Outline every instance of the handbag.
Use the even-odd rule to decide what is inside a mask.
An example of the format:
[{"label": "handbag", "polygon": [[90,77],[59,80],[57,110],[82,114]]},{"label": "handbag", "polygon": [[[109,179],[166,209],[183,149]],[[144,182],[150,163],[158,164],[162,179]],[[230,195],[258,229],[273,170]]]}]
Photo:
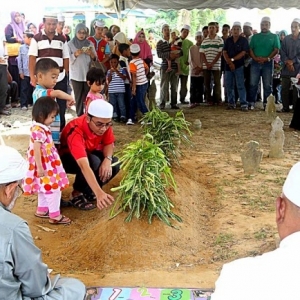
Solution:
[{"label": "handbag", "polygon": [[91,60],[89,68],[93,68],[92,67],[100,69],[104,72],[105,75],[107,71],[106,68],[103,63],[102,63],[97,59],[95,60]]},{"label": "handbag", "polygon": [[10,57],[14,57],[19,55],[19,52],[21,45],[20,43],[6,43],[7,55]]}]

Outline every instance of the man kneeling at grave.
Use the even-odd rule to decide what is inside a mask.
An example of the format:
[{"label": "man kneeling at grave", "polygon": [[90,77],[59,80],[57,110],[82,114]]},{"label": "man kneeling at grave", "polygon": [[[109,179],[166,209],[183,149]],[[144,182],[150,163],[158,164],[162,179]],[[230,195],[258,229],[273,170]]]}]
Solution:
[{"label": "man kneeling at grave", "polygon": [[113,197],[102,190],[102,186],[114,177],[119,171],[119,165],[111,165],[119,160],[113,156],[114,144],[115,138],[113,132],[112,126],[113,106],[104,100],[95,100],[90,103],[87,113],[69,122],[63,130],[61,134],[61,144],[59,152],[66,172],[70,174],[76,174],[75,180],[73,186],[72,198],[69,202],[76,208],[84,210],[90,210],[96,207],[92,202],[97,200],[97,207],[101,209],[108,206],[114,201]]},{"label": "man kneeling at grave", "polygon": [[276,220],[278,233],[281,241],[279,248],[271,252],[266,253],[260,256],[239,259],[224,265],[220,276],[216,283],[216,288],[215,292],[212,296],[211,300],[274,300],[289,299],[293,300],[300,299],[300,287],[299,283],[300,265],[300,166],[300,162],[297,162],[291,169],[284,183],[281,196],[276,199]]},{"label": "man kneeling at grave", "polygon": [[10,147],[4,146],[0,146],[0,299],[11,300],[75,300],[73,299],[83,300],[85,293],[85,287],[83,283],[76,279],[68,278],[60,278],[60,275],[50,278],[47,265],[42,262],[40,249],[35,246],[32,236],[26,221],[11,213],[10,210],[14,207],[16,200],[22,191],[20,187],[21,181],[25,176],[27,169],[27,164],[18,151]]}]

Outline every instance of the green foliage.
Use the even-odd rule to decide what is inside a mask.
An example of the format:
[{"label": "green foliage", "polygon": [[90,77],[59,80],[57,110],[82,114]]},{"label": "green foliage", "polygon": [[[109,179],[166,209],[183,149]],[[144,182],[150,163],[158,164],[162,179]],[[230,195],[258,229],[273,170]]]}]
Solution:
[{"label": "green foliage", "polygon": [[127,222],[131,221],[133,216],[140,218],[144,212],[148,212],[148,220],[151,224],[154,214],[162,221],[171,227],[170,218],[182,222],[181,218],[172,212],[173,205],[165,192],[166,188],[172,187],[175,190],[176,186],[171,170],[170,165],[166,157],[159,144],[153,144],[153,138],[147,133],[143,139],[130,143],[120,154],[119,158],[124,175],[119,187],[110,189],[113,191],[119,191],[118,195],[110,213],[110,218],[114,217],[123,211],[128,211],[128,215],[125,220]]},{"label": "green foliage", "polygon": [[163,24],[169,24],[171,29],[177,29],[180,31],[182,25],[187,24],[191,25],[191,31],[189,37],[191,40],[195,35],[195,33],[210,22],[213,21],[217,21],[220,25],[220,27],[227,22],[226,10],[220,9],[212,10],[208,9],[202,10],[195,9],[190,11],[184,10],[177,11],[173,10],[165,11],[159,10],[156,16],[152,18],[147,18],[143,23],[142,19],[137,26],[136,31],[143,27],[145,31],[146,30],[153,29],[155,32],[157,37],[161,37],[161,29]]},{"label": "green foliage", "polygon": [[182,144],[186,146],[190,146],[192,144],[190,138],[192,134],[189,128],[190,123],[186,121],[184,115],[182,111],[178,111],[175,116],[176,117],[171,117],[168,113],[164,112],[157,108],[155,108],[147,113],[146,113],[142,120],[144,121],[145,125],[142,126],[143,133],[146,135],[148,134],[153,138],[153,142],[159,145],[169,160],[173,159],[178,163],[179,163],[178,159],[181,154],[179,149],[179,145]]}]

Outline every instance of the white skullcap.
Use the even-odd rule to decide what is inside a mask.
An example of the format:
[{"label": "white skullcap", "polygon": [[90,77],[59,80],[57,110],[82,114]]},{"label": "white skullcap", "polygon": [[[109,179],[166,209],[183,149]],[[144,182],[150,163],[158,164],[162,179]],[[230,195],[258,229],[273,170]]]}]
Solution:
[{"label": "white skullcap", "polygon": [[57,19],[57,14],[53,13],[49,14],[50,13],[45,13],[43,16],[43,18],[48,19]]},{"label": "white skullcap", "polygon": [[203,35],[202,31],[197,31],[195,35],[195,37],[202,36],[203,36]]},{"label": "white skullcap", "polygon": [[97,27],[101,27],[101,28],[105,27],[105,23],[102,21],[97,20],[97,22],[96,20],[94,25]]},{"label": "white skullcap", "polygon": [[0,145],[0,184],[5,184],[13,182],[20,180],[24,178],[27,170],[28,170],[28,165],[24,158],[21,155],[17,150],[11,147]]},{"label": "white skullcap", "polygon": [[130,52],[136,54],[134,53],[139,53],[140,51],[140,46],[137,44],[132,44],[130,47]]},{"label": "white skullcap", "polygon": [[252,23],[250,22],[246,22],[242,25],[245,26],[247,26],[252,28]]},{"label": "white skullcap", "polygon": [[177,29],[174,29],[170,31],[171,34],[174,33],[177,35],[175,36],[179,36],[180,33],[179,32]]},{"label": "white skullcap", "polygon": [[300,18],[296,18],[291,22],[296,22],[300,24]]},{"label": "white skullcap", "polygon": [[232,27],[237,26],[241,27],[241,22],[235,21],[232,26]]},{"label": "white skullcap", "polygon": [[190,29],[191,29],[189,25],[185,25],[182,27],[182,31],[184,29],[190,31]]},{"label": "white skullcap", "polygon": [[262,18],[261,23],[264,22],[271,22],[270,17],[268,17],[266,16]]},{"label": "white skullcap", "polygon": [[102,100],[98,99],[100,100],[95,100],[90,103],[88,107],[88,114],[95,117],[102,118],[112,118],[113,114],[113,107],[111,104],[104,100]]},{"label": "white skullcap", "polygon": [[300,207],[300,162],[298,162],[291,168],[283,186],[283,193],[291,202]]},{"label": "white skullcap", "polygon": [[58,14],[57,16],[58,22],[65,22],[65,18],[62,14]]}]

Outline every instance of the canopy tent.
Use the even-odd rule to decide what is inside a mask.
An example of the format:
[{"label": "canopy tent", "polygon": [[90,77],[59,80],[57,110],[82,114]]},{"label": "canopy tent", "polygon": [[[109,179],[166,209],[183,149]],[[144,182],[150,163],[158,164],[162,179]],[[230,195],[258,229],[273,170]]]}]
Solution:
[{"label": "canopy tent", "polygon": [[230,0],[83,0],[81,1],[96,3],[101,4],[103,7],[119,11],[126,9],[151,9],[156,10],[160,9],[165,10],[173,9],[176,10],[185,9],[189,10],[196,9],[216,9],[220,8],[225,9],[234,8],[236,9],[243,8],[254,9],[252,8],[264,9],[268,8],[273,9],[283,8],[287,9],[292,8],[300,8],[300,0],[270,0],[266,1],[258,0],[238,0],[234,1]]}]

